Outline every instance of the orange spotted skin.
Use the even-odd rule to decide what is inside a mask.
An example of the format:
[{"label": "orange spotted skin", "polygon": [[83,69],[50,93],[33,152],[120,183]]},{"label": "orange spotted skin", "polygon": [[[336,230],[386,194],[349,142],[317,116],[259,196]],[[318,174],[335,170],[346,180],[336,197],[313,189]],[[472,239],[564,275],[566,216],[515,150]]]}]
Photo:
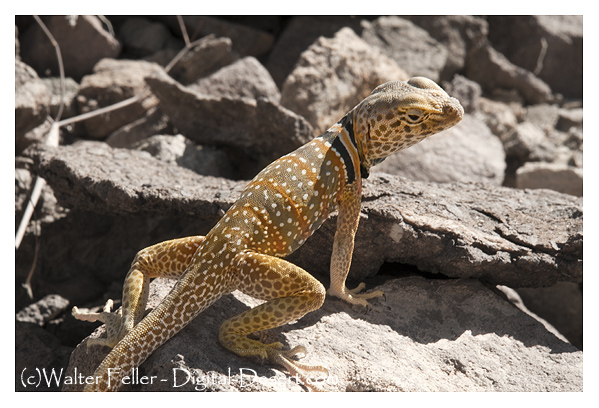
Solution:
[{"label": "orange spotted skin", "polygon": [[[122,309],[112,313],[110,300],[102,313],[82,313],[75,307],[72,315],[81,320],[101,320],[107,324],[107,339],[88,339],[88,346],[96,344],[114,347],[94,374],[98,381],[86,387],[87,391],[112,391],[120,389],[122,378],[138,366],[157,348],[223,295],[236,289],[267,302],[227,320],[220,326],[219,341],[224,347],[241,356],[255,356],[282,365],[293,375],[305,380],[316,374],[327,375],[325,367],[304,365],[290,358],[305,350],[300,346],[285,351],[280,343],[267,344],[246,337],[252,333],[277,327],[299,318],[323,305],[326,293],[322,284],[303,269],[280,258],[296,250],[317,230],[333,211],[339,211],[331,261],[331,284],[328,293],[350,303],[367,306],[367,299],[382,296],[381,291],[362,294],[363,284],[352,290],[346,288],[345,283],[351,262],[355,234],[359,221],[362,178],[367,177],[370,167],[391,154],[459,122],[464,114],[461,105],[430,80],[417,77],[407,82],[396,81],[382,85],[324,134],[266,167],[247,186],[238,200],[207,235],[171,240],[144,249],[138,253],[125,280]],[[179,279],[170,294],[142,320],[146,305],[150,279],[159,276]],[[308,389],[317,389],[306,382]]]}]

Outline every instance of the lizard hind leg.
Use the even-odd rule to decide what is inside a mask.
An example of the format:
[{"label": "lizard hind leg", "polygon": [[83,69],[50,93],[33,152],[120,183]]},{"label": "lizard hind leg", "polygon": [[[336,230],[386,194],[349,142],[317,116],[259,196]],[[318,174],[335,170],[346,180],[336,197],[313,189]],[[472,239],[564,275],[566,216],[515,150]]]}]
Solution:
[{"label": "lizard hind leg", "polygon": [[253,356],[269,360],[286,368],[292,376],[299,378],[308,387],[318,391],[318,387],[310,387],[310,379],[315,373],[328,377],[328,371],[325,367],[301,364],[291,358],[298,354],[305,354],[305,347],[297,346],[290,350],[283,350],[283,345],[278,342],[267,344],[247,337],[249,334],[277,327],[300,318],[309,312],[320,308],[325,298],[325,290],[322,284],[304,270],[289,262],[279,258],[254,252],[240,254],[240,268],[237,289],[249,295],[267,302],[246,311],[225,321],[220,328],[219,341],[226,348],[241,356]]},{"label": "lizard hind leg", "polygon": [[156,277],[179,278],[187,268],[199,246],[204,240],[204,236],[192,236],[183,238],[165,241],[146,248],[138,252],[124,281],[122,300],[122,308],[112,313],[113,301],[109,298],[101,313],[83,313],[75,306],[72,310],[72,314],[76,319],[91,322],[100,321],[106,324],[107,338],[92,338],[88,340],[87,346],[98,345],[112,348],[135,326],[139,323],[144,316],[149,293],[150,280]]}]

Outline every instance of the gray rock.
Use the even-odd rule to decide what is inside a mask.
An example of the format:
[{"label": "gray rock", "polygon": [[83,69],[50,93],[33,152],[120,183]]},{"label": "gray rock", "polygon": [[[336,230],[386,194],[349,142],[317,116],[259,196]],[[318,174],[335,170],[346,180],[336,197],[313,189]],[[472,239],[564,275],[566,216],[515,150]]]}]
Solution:
[{"label": "gray rock", "polygon": [[[322,308],[305,316],[297,322],[269,331],[267,335],[289,347],[305,345],[308,353],[301,363],[323,365],[329,369],[330,378],[320,387],[327,391],[582,391],[582,352],[548,332],[542,324],[513,306],[493,290],[474,280],[427,280],[420,277],[408,277],[388,281],[375,289],[384,290],[385,300],[373,300],[367,313],[353,309],[342,301],[328,298]],[[238,292],[222,298],[151,355],[139,369],[140,376],[157,376],[153,385],[126,386],[122,391],[302,391],[301,387],[279,367],[269,363],[236,356],[220,346],[217,339],[219,326],[225,319],[256,305],[256,301]],[[91,375],[108,351],[104,348],[87,348],[85,340],[74,352],[66,373],[72,376],[75,370],[84,375]],[[151,284],[150,307],[154,307],[172,286],[172,282],[159,279]],[[63,391],[80,390],[79,386],[64,385]],[[93,336],[101,335],[104,329],[98,329]],[[174,373],[178,377],[175,388]]]},{"label": "gray rock", "polygon": [[[356,279],[375,274],[385,262],[398,262],[415,266],[421,270],[453,277],[474,277],[493,283],[514,287],[551,285],[558,281],[582,282],[582,200],[574,197],[545,190],[517,190],[478,184],[438,184],[410,181],[387,175],[376,174],[366,181],[364,187],[362,213],[350,275]],[[214,222],[236,200],[246,183],[200,176],[186,169],[170,166],[151,157],[147,153],[108,148],[105,144],[88,142],[72,146],[55,148],[39,147],[28,151],[34,162],[34,168],[52,187],[60,203],[68,207],[108,214],[123,214],[127,213],[185,215]],[[335,217],[331,217],[290,259],[313,273],[327,274],[335,226]]]},{"label": "gray rock", "polygon": [[232,98],[199,94],[183,86],[165,75],[161,75],[145,79],[152,91],[160,101],[160,106],[181,133],[198,144],[233,148],[255,158],[265,165],[300,146],[313,138],[314,134],[312,127],[304,118],[277,104],[265,99]]},{"label": "gray rock", "polygon": [[135,146],[135,150],[145,151],[149,153],[153,156],[167,163],[173,163],[202,175],[220,177],[232,178],[233,172],[232,167],[227,155],[222,151],[209,147],[196,146],[182,135],[155,135],[141,142]]},{"label": "gray rock", "polygon": [[50,78],[42,78],[42,80],[50,92],[51,96],[50,103],[50,113],[53,118],[56,118],[62,98],[63,104],[63,110],[61,119],[63,119],[76,116],[77,112],[77,105],[75,101],[76,96],[79,90],[79,84],[71,78],[65,78],[65,94],[61,97],[61,81],[59,77],[54,77]]},{"label": "gray rock", "polygon": [[281,87],[287,77],[294,67],[302,53],[320,37],[333,38],[336,33],[344,27],[350,27],[355,33],[361,33],[360,19],[355,17],[347,16],[293,16],[278,37],[274,46],[268,57],[266,65],[276,84]]},{"label": "gray rock", "polygon": [[[273,35],[267,32],[258,29],[222,19],[208,16],[186,15],[182,18],[186,28],[192,40],[213,34],[219,37],[226,37],[231,39],[234,51],[241,56],[248,56],[260,57],[267,53],[271,48],[274,41]],[[159,18],[167,24],[173,32],[180,33],[181,31],[176,16],[164,16]]]},{"label": "gray rock", "polygon": [[118,32],[119,37],[123,43],[124,50],[132,56],[143,57],[166,48],[174,48],[179,49],[184,46],[183,42],[174,38],[167,27],[163,24],[159,22],[152,22],[148,18],[132,16],[125,19]]},{"label": "gray rock", "polygon": [[573,283],[561,282],[550,287],[544,288],[519,288],[517,291],[525,305],[532,311],[548,321],[576,347],[581,350],[583,349],[583,296],[582,285]]},{"label": "gray rock", "polygon": [[[120,44],[103,26],[99,18],[95,16],[84,16],[49,16],[44,18],[44,22],[60,46],[66,76],[71,77],[78,81],[85,75],[90,73],[97,62],[104,58],[116,58],[121,50]],[[58,66],[55,49],[38,24],[34,23],[21,35],[21,56],[25,62],[32,66],[41,76],[59,76]]]},{"label": "gray rock", "polygon": [[531,122],[526,121],[519,124],[511,131],[504,135],[502,139],[508,162],[509,161],[517,168],[523,165],[528,161],[549,158],[552,154],[546,150],[551,149],[545,133],[540,127]]},{"label": "gray rock", "polygon": [[173,126],[170,124],[169,119],[158,106],[148,109],[145,115],[131,122],[126,124],[113,132],[106,138],[105,142],[112,147],[128,148],[151,136],[159,134],[170,134],[174,133]]},{"label": "gray rock", "polygon": [[555,127],[558,130],[566,132],[570,130],[573,127],[582,127],[583,123],[583,108],[573,108],[571,109],[561,109],[559,113],[559,117]]},{"label": "gray rock", "polygon": [[[519,114],[515,112],[512,106],[486,98],[482,97],[479,98],[480,116],[485,123],[494,134],[501,137],[506,134],[517,126],[519,122]],[[519,109],[518,112],[522,110],[524,109]]]},{"label": "gray rock", "polygon": [[450,79],[456,73],[462,71],[465,65],[465,59],[469,50],[479,46],[486,40],[489,30],[487,21],[480,17],[463,15],[437,16],[430,15],[426,16],[409,16],[405,17],[428,32],[430,36],[442,44],[447,48],[447,59],[446,64],[441,74],[441,79]]},{"label": "gray rock", "polygon": [[420,143],[393,155],[372,169],[373,172],[382,172],[402,176],[412,180],[443,182],[481,182],[501,186],[503,181],[506,166],[503,145],[499,139],[494,135],[482,121],[468,115],[458,125],[439,134],[431,136]]},{"label": "gray rock", "polygon": [[[232,202],[231,194],[239,194],[242,188],[240,183],[224,179],[209,177],[203,178],[190,170],[168,164],[153,157],[147,152],[124,149],[114,149],[101,142],[84,141],[68,146],[55,148],[39,147],[29,151],[39,160],[38,164],[48,170],[52,167],[61,174],[58,178],[52,177],[50,173],[43,172],[43,177],[55,180],[58,184],[50,183],[60,201],[79,211],[89,210],[101,213],[145,213],[160,212],[164,210],[165,199],[178,206],[181,213],[205,214],[218,213],[218,207],[222,205],[228,208]],[[168,210],[178,212],[174,206]]]},{"label": "gray rock", "polygon": [[551,104],[539,104],[526,107],[526,112],[525,121],[532,123],[538,127],[546,133],[551,132],[556,126],[559,117],[560,109],[557,105]]},{"label": "gray rock", "polygon": [[46,296],[38,301],[29,305],[21,310],[16,315],[16,320],[22,322],[34,323],[38,325],[43,326],[64,311],[65,311],[69,304],[68,300],[56,294],[52,294]]},{"label": "gray rock", "polygon": [[[131,97],[138,95],[145,91],[146,84],[143,78],[164,71],[158,64],[137,60],[123,60],[103,59],[94,68],[94,73],[83,78],[77,97],[80,112],[85,113],[120,102]],[[141,100],[127,106],[111,112],[85,120],[84,124],[87,136],[96,139],[103,139],[119,128],[136,120],[146,115],[147,112],[157,104],[156,98],[151,94]]]},{"label": "gray rock", "polygon": [[280,93],[271,76],[258,60],[253,57],[246,57],[224,67],[212,74],[189,85],[188,88],[196,92],[219,97],[219,96],[231,98],[240,97],[251,98],[255,99],[262,98],[266,98],[273,102],[278,103],[280,99]]},{"label": "gray rock", "polygon": [[538,16],[489,16],[488,20],[490,29],[489,36],[495,47],[515,64],[535,73],[538,77],[551,86],[553,90],[571,98],[582,98],[583,70],[583,15],[540,15]]},{"label": "gray rock", "polygon": [[42,124],[46,119],[49,112],[50,98],[50,92],[44,83],[40,79],[34,70],[22,61],[15,59],[15,136],[17,144],[24,134],[29,131]]},{"label": "gray rock", "polygon": [[491,93],[503,89],[515,89],[529,104],[544,103],[549,102],[554,99],[550,88],[547,84],[530,72],[513,64],[504,56],[487,43],[486,44],[474,49],[468,54],[466,61],[465,73],[468,78],[479,83],[486,92]]},{"label": "gray rock", "polygon": [[302,53],[295,67],[283,84],[281,92],[281,104],[287,108],[306,118],[319,133],[323,133],[363,99],[368,96],[375,87],[390,80],[406,80],[410,77],[392,60],[360,38],[350,28],[343,28],[331,39],[322,37]]},{"label": "gray rock", "polygon": [[559,163],[530,162],[525,164],[516,171],[516,186],[519,188],[542,189],[549,189],[563,193],[582,197],[583,193],[583,173],[582,169]]},{"label": "gray rock", "polygon": [[[364,185],[362,215],[357,233],[350,277],[358,279],[376,274],[384,263],[399,263],[414,266],[419,270],[454,277],[470,277],[493,283],[516,287],[550,286],[558,281],[582,282],[582,201],[572,196],[544,190],[518,190],[479,184],[439,184],[410,181],[382,174],[374,174]],[[336,221],[333,216],[331,222],[325,223],[307,242],[288,258],[313,273],[327,274]]]},{"label": "gray rock", "polygon": [[217,37],[213,35],[209,35],[201,40],[198,44],[184,54],[173,66],[169,73],[174,79],[183,84],[187,85],[207,76],[228,65],[237,59],[237,55],[233,52],[231,39],[227,38]]},{"label": "gray rock", "polygon": [[482,88],[475,82],[456,74],[449,83],[444,84],[446,92],[451,96],[458,99],[463,107],[466,113],[473,113],[480,110],[480,100],[482,93]]},{"label": "gray rock", "polygon": [[441,72],[444,68],[447,62],[448,51],[446,47],[435,40],[424,30],[406,19],[395,16],[381,17],[373,22],[362,21],[363,28],[361,36],[364,41],[380,49],[386,55],[392,59],[411,76],[424,76],[439,82]]},{"label": "gray rock", "polygon": [[[15,391],[35,392],[60,391],[63,383],[52,381],[46,382],[44,375],[51,376],[53,371],[56,375],[65,374],[72,348],[61,344],[60,340],[54,335],[36,324],[16,321],[15,326]],[[38,384],[35,380],[41,380]]]}]

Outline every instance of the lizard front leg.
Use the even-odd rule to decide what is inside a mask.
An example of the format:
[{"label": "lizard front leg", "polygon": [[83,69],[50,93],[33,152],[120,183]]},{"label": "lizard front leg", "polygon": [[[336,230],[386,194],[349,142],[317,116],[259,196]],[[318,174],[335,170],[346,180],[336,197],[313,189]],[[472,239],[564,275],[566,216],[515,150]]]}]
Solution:
[{"label": "lizard front leg", "polygon": [[346,287],[346,280],[350,268],[354,245],[354,239],[358,227],[361,205],[361,187],[358,181],[356,183],[346,186],[342,193],[339,205],[337,228],[334,240],[333,247],[330,270],[330,275],[331,285],[327,293],[342,299],[352,304],[364,306],[368,305],[367,299],[378,297],[383,295],[383,291],[375,291],[370,293],[360,294],[359,292],[365,287],[365,283],[360,283],[359,286],[351,290]]}]

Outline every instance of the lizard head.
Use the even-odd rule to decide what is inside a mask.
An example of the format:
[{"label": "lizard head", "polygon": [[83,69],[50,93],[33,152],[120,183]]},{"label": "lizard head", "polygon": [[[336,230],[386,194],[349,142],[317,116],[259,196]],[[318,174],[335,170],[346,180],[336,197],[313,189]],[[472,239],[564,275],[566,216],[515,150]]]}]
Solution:
[{"label": "lizard head", "polygon": [[383,84],[374,89],[370,95],[354,108],[353,113],[354,131],[359,148],[359,152],[363,168],[368,169],[393,153],[411,146],[419,142],[428,136],[449,128],[460,122],[464,114],[463,108],[458,100],[450,96],[432,80],[422,77],[415,77],[407,81],[394,81]]}]

